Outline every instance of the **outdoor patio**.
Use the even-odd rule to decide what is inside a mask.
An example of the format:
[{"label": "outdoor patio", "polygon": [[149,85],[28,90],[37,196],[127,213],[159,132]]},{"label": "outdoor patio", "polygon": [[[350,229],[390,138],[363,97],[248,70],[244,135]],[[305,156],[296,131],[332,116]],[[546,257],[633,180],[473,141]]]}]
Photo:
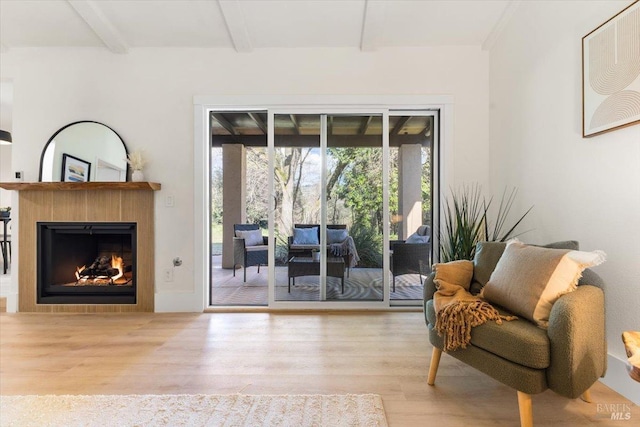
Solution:
[{"label": "outdoor patio", "polygon": [[[246,305],[253,306],[268,305],[268,267],[262,265],[258,274],[257,267],[247,267],[247,281],[243,282],[242,270],[238,269],[234,278],[232,269],[222,269],[220,263],[215,261],[217,257],[213,257],[214,261],[212,265],[212,305]],[[327,277],[327,301],[382,301],[382,270],[373,268],[351,268],[349,277],[345,277],[345,288],[342,294],[340,279]],[[287,266],[279,266],[274,268],[276,273],[276,301],[319,301],[319,277],[315,276],[296,277],[296,285],[291,287],[291,293],[288,292]],[[423,287],[417,274],[408,274],[396,277],[396,291],[391,293],[391,300],[418,300],[422,298]]]}]

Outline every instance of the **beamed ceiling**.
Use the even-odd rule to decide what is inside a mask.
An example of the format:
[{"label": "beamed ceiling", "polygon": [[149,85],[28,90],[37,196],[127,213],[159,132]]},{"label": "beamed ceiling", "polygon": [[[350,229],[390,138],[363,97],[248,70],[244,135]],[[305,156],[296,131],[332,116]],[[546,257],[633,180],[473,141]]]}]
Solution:
[{"label": "beamed ceiling", "polygon": [[133,49],[166,47],[217,48],[235,49],[238,53],[249,53],[258,49],[283,48],[353,48],[365,52],[398,47],[479,46],[488,51],[521,0],[45,0],[0,0],[0,51],[7,52],[15,49],[37,47],[82,47],[105,48],[116,54],[126,54]]},{"label": "beamed ceiling", "polygon": [[[211,136],[211,146],[220,146],[224,144],[242,144],[246,146],[267,146],[267,113],[263,111],[259,112],[212,112],[210,116]],[[371,115],[327,115],[327,146],[332,147],[382,146],[382,117]],[[298,147],[320,147],[320,114],[276,114],[274,132],[275,146]],[[399,146],[403,144],[420,144],[427,147],[432,144],[433,116],[389,116],[389,146]]]}]

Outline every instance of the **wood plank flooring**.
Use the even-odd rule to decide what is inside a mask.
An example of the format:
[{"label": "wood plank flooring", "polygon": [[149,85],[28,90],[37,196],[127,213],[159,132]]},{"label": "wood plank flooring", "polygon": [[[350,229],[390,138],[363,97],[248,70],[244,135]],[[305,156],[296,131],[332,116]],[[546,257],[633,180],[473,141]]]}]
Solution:
[{"label": "wood plank flooring", "polygon": [[[4,395],[23,394],[143,394],[206,393],[289,394],[376,393],[382,396],[390,426],[517,426],[519,421],[516,392],[450,357],[443,354],[435,387],[427,386],[427,377],[431,351],[422,312],[376,313],[327,313],[88,314],[0,314],[0,393]],[[567,399],[548,391],[532,397],[535,426],[634,425],[640,418],[640,411],[628,401],[598,382],[592,389],[593,404]],[[632,422],[611,421],[608,414],[597,413],[597,403],[626,404],[632,406]]]}]

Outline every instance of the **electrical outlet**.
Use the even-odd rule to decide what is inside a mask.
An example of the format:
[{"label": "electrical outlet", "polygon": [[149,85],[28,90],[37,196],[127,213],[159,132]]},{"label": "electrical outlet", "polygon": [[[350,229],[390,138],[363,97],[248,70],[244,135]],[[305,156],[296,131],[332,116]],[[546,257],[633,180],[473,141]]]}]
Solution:
[{"label": "electrical outlet", "polygon": [[174,279],[173,270],[172,268],[167,268],[169,269],[164,269],[163,272],[164,281],[167,282],[173,282]]},{"label": "electrical outlet", "polygon": [[168,207],[174,207],[175,205],[175,197],[172,195],[167,195],[165,198],[165,206]]}]

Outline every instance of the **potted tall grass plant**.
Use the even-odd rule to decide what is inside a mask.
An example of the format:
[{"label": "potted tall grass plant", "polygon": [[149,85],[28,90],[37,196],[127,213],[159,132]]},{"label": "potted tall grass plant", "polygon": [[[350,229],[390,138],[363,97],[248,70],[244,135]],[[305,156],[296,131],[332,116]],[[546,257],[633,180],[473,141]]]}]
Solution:
[{"label": "potted tall grass plant", "polygon": [[472,260],[475,255],[476,243],[483,241],[498,241],[503,242],[523,233],[514,234],[517,227],[531,210],[533,206],[517,219],[513,225],[507,228],[506,223],[517,193],[515,188],[508,192],[504,191],[493,222],[489,221],[489,210],[494,197],[487,199],[483,196],[479,185],[463,186],[459,191],[451,190],[451,197],[445,199],[441,227],[439,234],[441,262],[447,262],[457,260]]}]

